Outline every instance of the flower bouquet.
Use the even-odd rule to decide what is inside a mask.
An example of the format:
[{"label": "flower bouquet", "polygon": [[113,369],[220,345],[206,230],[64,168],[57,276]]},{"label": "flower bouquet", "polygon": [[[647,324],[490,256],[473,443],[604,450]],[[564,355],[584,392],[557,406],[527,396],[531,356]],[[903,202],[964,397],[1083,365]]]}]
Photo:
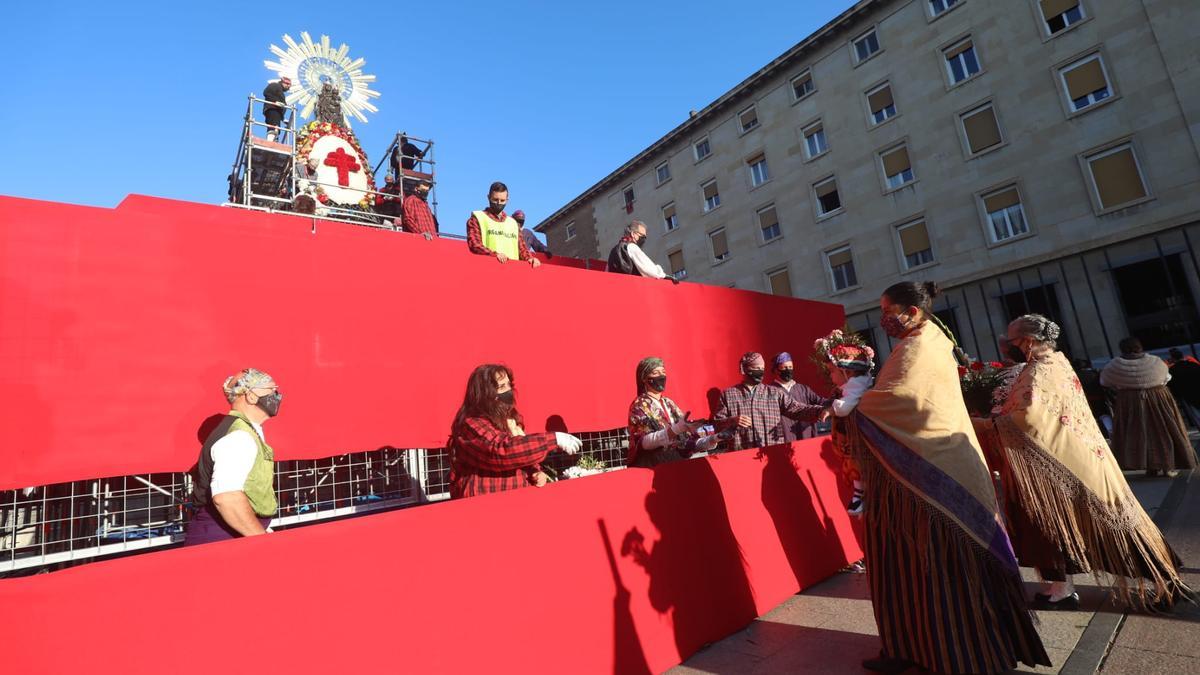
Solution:
[{"label": "flower bouquet", "polygon": [[606,468],[603,462],[595,457],[591,454],[582,454],[576,464],[567,468],[562,472],[565,477],[570,479],[577,478],[604,473]]},{"label": "flower bouquet", "polygon": [[968,366],[959,366],[960,385],[965,403],[970,413],[977,417],[986,417],[990,416],[994,403],[993,398],[998,387],[1006,384],[1005,368],[1002,363],[996,362],[971,361]]},{"label": "flower bouquet", "polygon": [[859,366],[865,366],[864,370],[870,370],[874,365],[875,353],[862,336],[848,328],[834,330],[825,337],[814,341],[814,353],[811,359],[821,370],[828,380],[832,383],[831,368],[843,368]]}]

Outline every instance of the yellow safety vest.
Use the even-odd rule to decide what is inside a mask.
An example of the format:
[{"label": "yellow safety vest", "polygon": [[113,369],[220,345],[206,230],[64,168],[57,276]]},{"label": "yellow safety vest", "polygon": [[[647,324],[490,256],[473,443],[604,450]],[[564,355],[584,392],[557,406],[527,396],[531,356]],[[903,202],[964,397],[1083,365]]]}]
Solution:
[{"label": "yellow safety vest", "polygon": [[515,219],[507,216],[503,222],[495,220],[485,211],[474,211],[473,214],[480,226],[482,241],[484,246],[513,260],[519,259],[519,227]]}]

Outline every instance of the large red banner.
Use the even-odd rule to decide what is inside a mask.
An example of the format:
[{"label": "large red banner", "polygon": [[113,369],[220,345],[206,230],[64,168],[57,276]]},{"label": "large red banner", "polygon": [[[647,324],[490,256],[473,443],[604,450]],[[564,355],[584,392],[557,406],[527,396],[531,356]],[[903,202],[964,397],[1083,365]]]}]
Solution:
[{"label": "large red banner", "polygon": [[197,458],[197,432],[206,418],[227,408],[219,387],[224,378],[247,365],[273,373],[285,394],[281,413],[265,430],[280,459],[318,457],[382,447],[441,447],[470,372],[478,363],[505,362],[514,369],[520,407],[533,431],[556,415],[573,431],[593,431],[623,426],[634,391],[634,364],[647,354],[663,356],[669,372],[669,395],[698,416],[707,413],[711,393],[738,381],[737,358],[747,350],[794,353],[799,379],[816,385],[816,372],[806,359],[815,338],[844,322],[841,306],[695,284],[680,284],[550,265],[539,268],[469,254],[461,242],[434,240],[352,225],[133,196],[112,210],[0,197],[0,406],[6,418],[0,432],[0,489],[141,472],[186,470]]}]

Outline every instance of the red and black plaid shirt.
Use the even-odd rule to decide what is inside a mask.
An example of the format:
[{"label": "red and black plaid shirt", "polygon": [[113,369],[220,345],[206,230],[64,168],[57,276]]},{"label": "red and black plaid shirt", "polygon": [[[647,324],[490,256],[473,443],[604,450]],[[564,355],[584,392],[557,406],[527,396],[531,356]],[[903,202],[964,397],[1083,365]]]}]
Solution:
[{"label": "red and black plaid shirt", "polygon": [[802,404],[779,387],[762,384],[751,387],[743,383],[724,390],[721,394],[720,405],[715,417],[719,419],[744,415],[751,417],[751,426],[747,428],[738,428],[732,441],[734,449],[755,448],[786,442],[782,418],[786,416],[792,419],[815,419],[822,407]]},{"label": "red and black plaid shirt", "polygon": [[540,464],[547,454],[558,446],[554,433],[542,433],[519,436],[498,429],[486,418],[467,418],[456,431],[450,442],[451,461],[450,490],[452,498],[467,497],[523,488],[532,485],[531,475],[540,469]]},{"label": "red and black plaid shirt", "polygon": [[404,231],[418,234],[429,233],[436,236],[438,231],[436,220],[431,211],[426,201],[415,195],[409,194],[402,201],[402,227]]},{"label": "red and black plaid shirt", "polygon": [[[497,252],[483,245],[480,224],[473,212],[466,224],[467,240],[468,248],[472,253],[496,257]],[[518,236],[519,257],[520,261],[529,261],[532,256],[523,238]],[[499,216],[492,216],[499,222],[503,222],[508,215],[502,212]]]}]

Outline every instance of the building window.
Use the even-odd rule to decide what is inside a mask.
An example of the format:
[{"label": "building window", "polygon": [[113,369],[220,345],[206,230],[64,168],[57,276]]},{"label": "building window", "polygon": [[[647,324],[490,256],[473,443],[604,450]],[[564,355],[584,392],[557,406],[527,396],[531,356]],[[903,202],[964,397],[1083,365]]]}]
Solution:
[{"label": "building window", "polygon": [[575,222],[573,221],[566,224],[565,229],[565,240],[569,241],[576,237],[576,231]]},{"label": "building window", "polygon": [[662,208],[662,216],[665,229],[668,232],[672,231],[678,228],[678,223],[676,211],[674,203],[672,202]]},{"label": "building window", "polygon": [[935,17],[939,16],[959,3],[959,0],[927,0],[931,17]]},{"label": "building window", "polygon": [[1188,269],[1191,265],[1184,259],[1186,254],[1175,253],[1117,267],[1113,271],[1129,334],[1141,340],[1145,349],[1164,349],[1192,342],[1200,332],[1200,317],[1197,313],[1195,299],[1190,287]]},{"label": "building window", "polygon": [[993,105],[989,103],[964,113],[960,117],[969,152],[973,155],[1002,144],[1002,136],[995,113]]},{"label": "building window", "polygon": [[759,124],[755,105],[751,106],[742,111],[738,115],[739,130],[743,133],[747,132],[757,127]]},{"label": "building window", "polygon": [[815,85],[812,77],[811,70],[807,70],[792,79],[791,82],[792,91],[794,100],[800,100],[815,91]]},{"label": "building window", "polygon": [[668,162],[663,162],[656,167],[656,182],[659,186],[669,180],[671,176]]},{"label": "building window", "polygon": [[752,187],[757,187],[767,182],[770,178],[767,162],[764,154],[759,154],[746,161],[749,168],[751,183]]},{"label": "building window", "polygon": [[767,278],[770,291],[773,295],[788,297],[793,297],[791,286],[790,275],[787,268],[783,268],[767,273]]},{"label": "building window", "polygon": [[880,45],[876,30],[873,29],[853,40],[853,48],[856,63],[860,63],[872,57],[880,51]]},{"label": "building window", "polygon": [[896,189],[913,181],[915,178],[906,145],[902,145],[882,152],[879,155],[888,190]]},{"label": "building window", "polygon": [[895,116],[897,112],[891,88],[888,82],[866,93],[871,116],[872,125],[877,125]]},{"label": "building window", "polygon": [[634,191],[631,185],[623,190],[623,200],[625,209],[627,213],[632,213],[634,208],[635,198]]},{"label": "building window", "polygon": [[1082,5],[1078,0],[1040,0],[1039,4],[1048,34],[1055,35],[1083,20],[1084,16]]},{"label": "building window", "polygon": [[713,258],[715,262],[721,262],[730,258],[730,254],[724,228],[719,229],[709,233],[710,245],[711,245]]},{"label": "building window", "polygon": [[828,150],[828,146],[822,122],[817,122],[801,130],[805,143],[805,154],[808,159],[812,159],[824,153]]},{"label": "building window", "polygon": [[842,208],[840,197],[838,190],[836,179],[832,177],[818,183],[814,184],[813,188],[816,196],[816,200],[818,215],[823,216],[828,215]]},{"label": "building window", "polygon": [[711,149],[708,137],[705,137],[695,143],[693,147],[695,160],[700,161],[711,155]]},{"label": "building window", "polygon": [[1059,72],[1072,112],[1077,112],[1109,98],[1113,93],[1100,54],[1094,54],[1062,68]]},{"label": "building window", "polygon": [[1102,210],[1107,210],[1143,199],[1149,195],[1133,148],[1129,143],[1124,145],[1095,154],[1086,158],[1093,185]]},{"label": "building window", "polygon": [[706,214],[716,208],[720,205],[720,198],[717,183],[715,178],[701,185],[704,203],[703,209]]},{"label": "building window", "polygon": [[826,261],[828,270],[831,276],[834,291],[841,291],[855,286],[858,284],[850,246],[845,246],[826,253]]},{"label": "building window", "polygon": [[769,242],[781,236],[781,229],[775,206],[771,205],[757,211],[757,216],[758,224],[762,233],[762,238],[764,242]]},{"label": "building window", "polygon": [[901,251],[905,261],[905,267],[910,270],[933,262],[934,258],[931,244],[925,221],[917,221],[896,227],[901,247]]},{"label": "building window", "polygon": [[993,242],[998,243],[1029,232],[1027,221],[1024,214],[1019,192],[1016,186],[1010,186],[983,196],[984,210],[986,214],[989,233]]},{"label": "building window", "polygon": [[949,78],[952,84],[958,84],[972,77],[980,72],[981,67],[971,39],[967,38],[944,51]]},{"label": "building window", "polygon": [[687,274],[684,262],[683,254],[681,250],[677,250],[668,254],[668,261],[671,272],[671,276],[677,280],[682,280],[686,278]]}]

